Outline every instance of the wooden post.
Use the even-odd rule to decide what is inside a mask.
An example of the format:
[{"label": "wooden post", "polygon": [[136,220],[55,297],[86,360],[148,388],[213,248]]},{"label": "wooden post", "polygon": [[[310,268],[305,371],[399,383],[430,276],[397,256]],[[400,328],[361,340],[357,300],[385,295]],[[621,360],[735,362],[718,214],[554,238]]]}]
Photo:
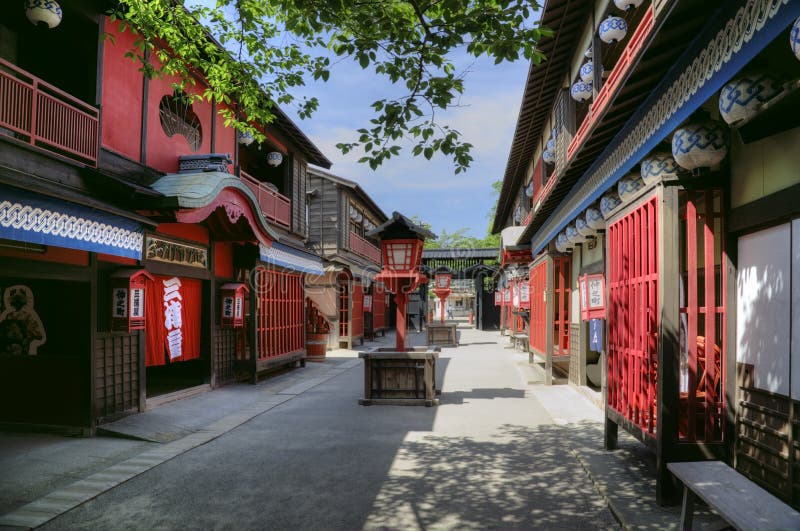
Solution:
[{"label": "wooden post", "polygon": [[396,350],[399,352],[405,352],[406,319],[406,310],[408,299],[408,295],[405,291],[405,286],[401,286],[397,291],[395,298],[397,308],[396,317]]}]

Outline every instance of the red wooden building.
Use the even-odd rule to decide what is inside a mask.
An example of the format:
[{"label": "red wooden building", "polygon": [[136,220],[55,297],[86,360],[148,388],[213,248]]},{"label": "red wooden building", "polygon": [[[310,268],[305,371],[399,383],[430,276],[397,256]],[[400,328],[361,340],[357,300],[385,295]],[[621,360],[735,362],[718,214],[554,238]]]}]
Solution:
[{"label": "red wooden building", "polygon": [[[280,109],[272,126],[257,125],[268,138],[261,145],[225,126],[216,102],[190,102],[172,87],[170,77],[147,79],[126,55],[135,37],[84,2],[64,1],[61,24],[51,29],[30,24],[22,6],[6,11],[0,25],[0,291],[0,422],[73,426],[89,432],[102,420],[145,408],[147,401],[182,390],[214,387],[239,378],[249,378],[274,365],[302,361],[304,354],[304,276],[323,273],[321,259],[305,249],[308,163],[329,167],[329,161]],[[202,91],[203,79],[188,90]]]},{"label": "red wooden building", "polygon": [[800,506],[796,407],[800,389],[798,315],[800,311],[798,241],[800,182],[797,171],[800,125],[796,109],[800,76],[800,3],[760,0],[715,3],[686,0],[646,0],[625,11],[606,1],[547,0],[540,21],[557,33],[538,44],[548,60],[530,68],[498,205],[494,231],[522,228],[513,246],[531,245],[531,350],[554,358],[564,356],[563,370],[572,385],[585,386],[605,404],[607,447],[615,446],[618,426],[628,431],[654,451],[658,468],[657,497],[662,503],[674,499],[675,485],[666,468],[666,462],[718,458],[795,506]]}]

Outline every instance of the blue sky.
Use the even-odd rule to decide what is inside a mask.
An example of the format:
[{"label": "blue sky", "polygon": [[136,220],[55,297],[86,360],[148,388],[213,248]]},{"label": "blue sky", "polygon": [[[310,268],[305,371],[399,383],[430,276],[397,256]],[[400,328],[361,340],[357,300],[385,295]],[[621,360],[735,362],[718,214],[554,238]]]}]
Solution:
[{"label": "blue sky", "polygon": [[493,60],[460,57],[459,65],[469,69],[460,106],[445,113],[437,113],[437,121],[459,130],[466,141],[473,144],[472,156],[474,160],[469,170],[456,175],[451,160],[437,154],[430,162],[423,157],[412,157],[409,147],[374,171],[357,161],[364,153],[360,151],[344,155],[334,146],[338,143],[357,140],[356,129],[368,126],[372,113],[371,102],[398,92],[388,82],[349,60],[334,65],[329,82],[308,85],[302,93],[319,98],[320,106],[311,119],[300,120],[291,108],[283,108],[333,163],[330,172],[357,182],[389,216],[395,210],[409,216],[416,215],[431,224],[436,234],[445,228],[449,234],[462,227],[469,227],[469,234],[478,237],[485,236],[488,223],[486,215],[493,205],[494,199],[491,183],[503,177],[528,68],[527,60],[494,65]]}]

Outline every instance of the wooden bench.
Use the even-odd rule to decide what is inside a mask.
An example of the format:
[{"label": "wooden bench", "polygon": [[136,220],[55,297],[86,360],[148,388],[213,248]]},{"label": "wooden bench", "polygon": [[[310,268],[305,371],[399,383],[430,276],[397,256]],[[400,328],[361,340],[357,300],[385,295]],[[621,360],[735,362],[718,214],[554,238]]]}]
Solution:
[{"label": "wooden bench", "polygon": [[668,469],[684,486],[681,516],[681,528],[690,531],[692,524],[695,498],[699,498],[718,513],[726,522],[740,531],[755,530],[800,529],[800,513],[721,461],[667,463]]},{"label": "wooden bench", "polygon": [[528,344],[529,336],[526,334],[514,334],[511,336],[512,344],[514,349],[521,348],[523,352],[528,351]]}]

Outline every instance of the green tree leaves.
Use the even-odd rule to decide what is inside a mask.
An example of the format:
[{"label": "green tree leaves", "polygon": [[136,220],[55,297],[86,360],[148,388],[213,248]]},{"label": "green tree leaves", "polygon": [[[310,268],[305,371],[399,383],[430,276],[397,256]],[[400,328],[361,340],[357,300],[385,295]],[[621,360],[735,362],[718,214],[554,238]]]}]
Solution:
[{"label": "green tree leaves", "polygon": [[[316,98],[298,99],[293,92],[309,78],[326,81],[330,78],[330,54],[350,60],[406,90],[403,96],[373,102],[375,114],[368,127],[356,131],[359,139],[336,146],[346,153],[358,148],[364,152],[360,160],[374,169],[400,153],[404,142],[412,142],[412,153],[431,159],[436,152],[452,158],[456,174],[467,169],[472,161],[471,145],[463,140],[459,132],[437,122],[436,113],[455,106],[464,91],[464,72],[458,72],[452,58],[455,51],[462,50],[475,57],[488,56],[498,63],[523,58],[537,62],[544,58],[535,46],[540,38],[551,33],[537,25],[533,14],[539,7],[535,0],[218,0],[213,7],[187,7],[179,0],[120,0],[115,15],[140,33],[139,52],[132,54],[147,75],[178,75],[183,86],[195,83],[198,76],[203,76],[210,87],[197,97],[236,104],[232,109],[222,109],[227,123],[263,139],[250,123],[269,123],[273,119],[271,104],[297,105],[300,117],[309,118],[318,107]],[[159,61],[146,63],[145,50],[154,51]]]}]

